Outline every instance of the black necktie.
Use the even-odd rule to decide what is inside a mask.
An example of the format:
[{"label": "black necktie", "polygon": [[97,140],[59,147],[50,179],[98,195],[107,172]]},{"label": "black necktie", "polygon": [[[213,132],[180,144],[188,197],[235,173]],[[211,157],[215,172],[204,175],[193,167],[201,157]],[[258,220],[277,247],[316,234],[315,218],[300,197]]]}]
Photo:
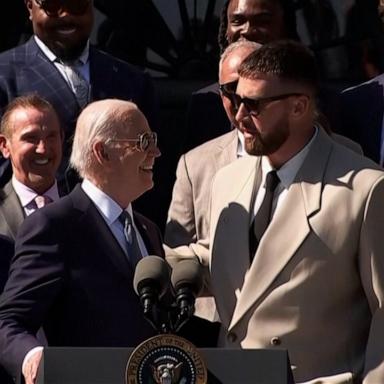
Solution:
[{"label": "black necktie", "polygon": [[250,233],[250,256],[251,262],[255,254],[258,246],[263,235],[269,224],[271,218],[273,197],[276,188],[280,181],[276,171],[270,171],[266,177],[265,195],[263,200],[251,226]]},{"label": "black necktie", "polygon": [[127,211],[123,210],[118,219],[122,223],[125,237],[126,241],[128,257],[131,264],[135,269],[136,265],[142,257],[137,238],[135,229],[134,229],[131,216]]}]

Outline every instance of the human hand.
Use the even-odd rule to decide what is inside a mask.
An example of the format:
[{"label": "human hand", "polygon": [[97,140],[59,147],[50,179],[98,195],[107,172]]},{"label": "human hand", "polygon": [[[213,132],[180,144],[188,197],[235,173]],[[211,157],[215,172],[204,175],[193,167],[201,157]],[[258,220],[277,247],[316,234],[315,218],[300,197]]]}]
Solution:
[{"label": "human hand", "polygon": [[38,369],[42,356],[43,351],[42,350],[38,350],[30,356],[23,366],[22,373],[24,377],[25,381],[25,384],[35,384]]}]

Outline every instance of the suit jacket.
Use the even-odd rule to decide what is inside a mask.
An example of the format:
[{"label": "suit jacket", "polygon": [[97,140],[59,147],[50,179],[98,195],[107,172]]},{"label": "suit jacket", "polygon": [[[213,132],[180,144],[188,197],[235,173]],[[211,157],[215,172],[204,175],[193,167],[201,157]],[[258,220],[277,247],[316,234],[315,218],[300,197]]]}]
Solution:
[{"label": "suit jacket", "polygon": [[[10,267],[10,275],[0,302],[0,360],[10,373],[17,375],[26,352],[40,343],[34,335],[42,323],[49,346],[85,346],[122,347],[135,346],[148,337],[154,335],[154,331],[144,319],[140,302],[132,287],[134,273],[126,256],[96,207],[78,185],[69,195],[27,217],[21,227],[17,238],[15,256]],[[158,228],[151,222],[139,214],[135,214],[135,221],[149,253],[163,256],[162,242]]]},{"label": "suit jacket", "polygon": [[[33,92],[37,92],[52,104],[57,112],[66,136],[65,150],[63,157],[63,165],[59,172],[60,176],[65,171],[71,146],[71,140],[80,108],[74,94],[63,77],[51,61],[50,62],[37,45],[32,36],[26,43],[0,54],[0,108],[4,108],[14,97]],[[157,123],[155,118],[156,112],[153,87],[150,77],[133,66],[99,50],[91,46],[89,51],[91,99],[96,100],[111,98],[118,98],[135,102],[144,113],[153,129],[156,130]]]},{"label": "suit jacket", "polygon": [[253,196],[260,169],[259,158],[249,157],[238,160],[223,168],[216,174],[212,189],[212,196],[209,251],[206,244],[194,244],[189,247],[210,266],[210,281],[223,327],[221,344],[230,348],[283,348],[288,350],[296,383],[322,378],[315,383],[345,383],[365,377],[365,383],[384,383],[384,314],[382,305],[384,294],[384,275],[382,231],[384,220],[384,172],[369,160],[332,141],[321,129],[306,158],[283,202],[276,211],[261,241],[251,265],[248,247]]},{"label": "suit jacket", "polygon": [[339,119],[338,126],[341,128],[339,132],[357,142],[361,145],[366,156],[379,163],[380,159],[380,150],[382,139],[383,111],[384,111],[384,93],[383,89],[384,81],[384,73],[369,81],[345,90],[340,94],[339,101]]},{"label": "suit jacket", "polygon": [[12,239],[15,240],[18,230],[25,218],[25,214],[18,197],[12,185],[11,179],[0,191],[0,234],[7,236]]},{"label": "suit jacket", "polygon": [[177,167],[176,176],[176,180],[174,185],[172,199],[169,209],[164,241],[169,247],[176,247],[181,245],[193,243],[200,239],[208,237],[209,228],[209,213],[210,193],[213,177],[219,169],[237,159],[238,135],[236,129],[232,131],[201,145],[181,156]]},{"label": "suit jacket", "polygon": [[[9,265],[14,253],[14,246],[13,241],[9,238],[0,234],[0,296],[4,286],[8,277]],[[3,384],[9,384],[13,383],[11,378],[0,365],[0,382]]]}]

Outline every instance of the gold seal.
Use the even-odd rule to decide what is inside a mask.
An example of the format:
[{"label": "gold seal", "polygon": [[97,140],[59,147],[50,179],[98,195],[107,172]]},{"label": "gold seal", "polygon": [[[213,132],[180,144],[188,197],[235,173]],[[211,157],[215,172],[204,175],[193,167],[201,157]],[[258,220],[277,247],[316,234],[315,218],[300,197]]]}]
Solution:
[{"label": "gold seal", "polygon": [[162,334],[151,338],[140,344],[133,352],[128,361],[126,369],[126,384],[207,384],[207,369],[204,361],[197,349],[191,342],[181,337],[170,334]]}]

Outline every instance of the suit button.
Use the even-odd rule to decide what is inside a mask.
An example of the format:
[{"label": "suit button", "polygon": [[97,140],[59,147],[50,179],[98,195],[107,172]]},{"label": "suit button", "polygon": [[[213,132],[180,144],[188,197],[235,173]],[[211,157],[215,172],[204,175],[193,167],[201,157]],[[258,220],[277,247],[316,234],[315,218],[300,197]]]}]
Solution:
[{"label": "suit button", "polygon": [[278,337],[272,337],[270,341],[271,345],[275,346],[279,346],[281,343],[281,339]]},{"label": "suit button", "polygon": [[236,341],[237,339],[237,335],[235,333],[231,332],[229,332],[227,336],[228,341],[232,343]]}]

